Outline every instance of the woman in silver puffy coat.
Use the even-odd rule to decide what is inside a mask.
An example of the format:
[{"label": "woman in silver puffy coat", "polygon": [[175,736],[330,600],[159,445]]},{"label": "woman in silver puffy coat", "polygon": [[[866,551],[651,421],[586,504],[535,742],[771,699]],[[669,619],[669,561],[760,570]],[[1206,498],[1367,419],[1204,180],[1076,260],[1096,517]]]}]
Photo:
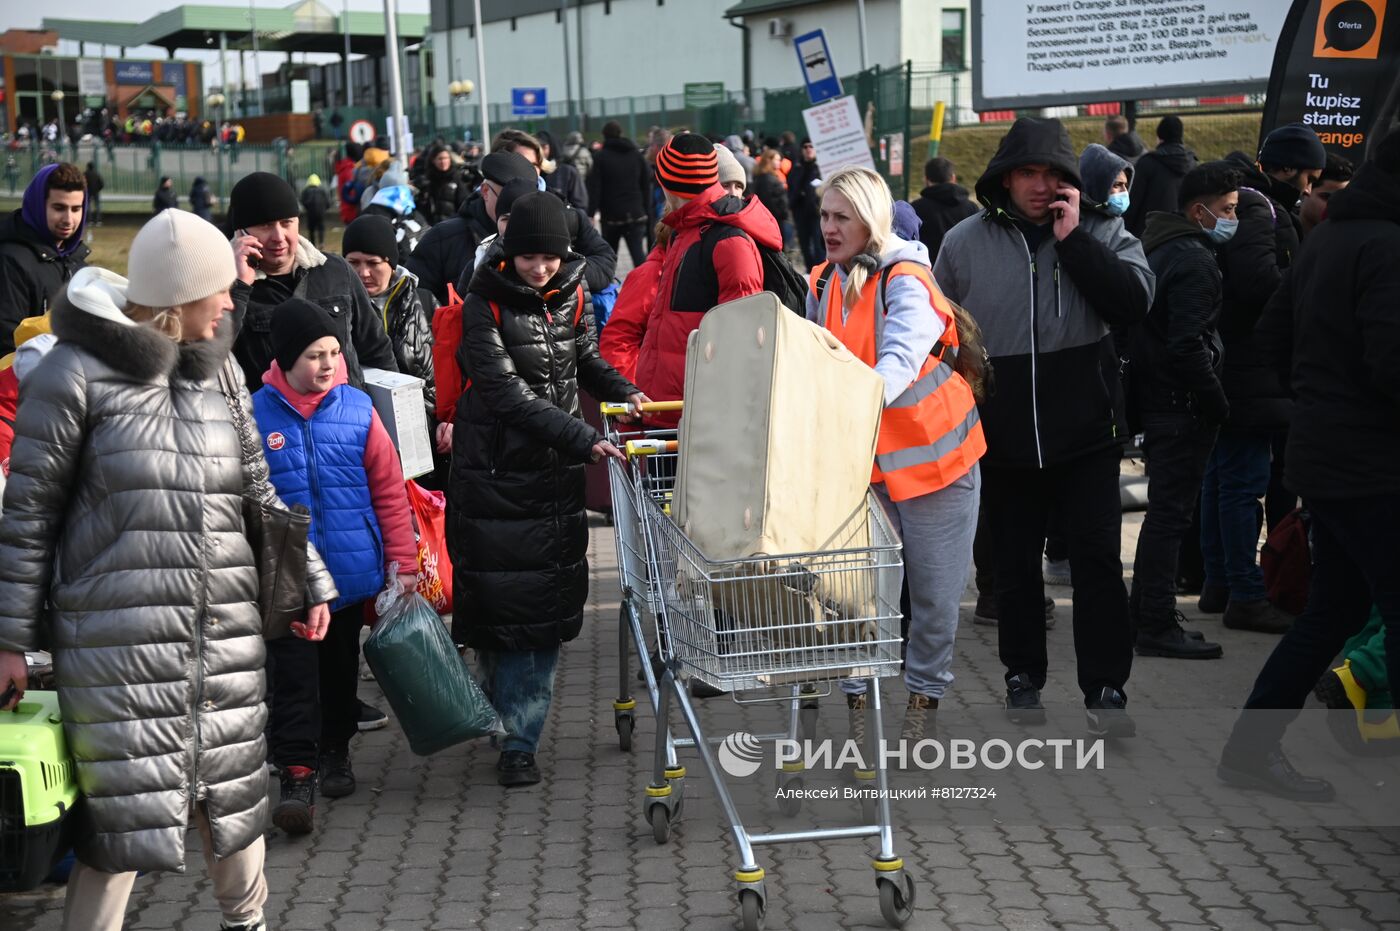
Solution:
[{"label": "woman in silver puffy coat", "polygon": [[[263,870],[268,781],[265,765],[264,646],[257,602],[259,581],[241,512],[245,493],[273,501],[246,391],[228,361],[235,328],[229,291],[240,261],[216,227],[183,211],[165,211],[146,224],[131,243],[130,282],[97,267],[80,271],[51,312],[57,343],[27,379],[18,415],[0,533],[0,693],[26,687],[23,650],[52,650],[66,736],[84,800],[76,846],[78,862],[69,883],[63,928],[118,930],[137,871],[184,869],[186,826],[196,822],[226,928],[260,929],[267,891]],[[308,588],[309,616],[293,628],[313,640],[323,635],[334,586],[313,553]],[[235,418],[226,397],[236,391],[246,416]]]}]

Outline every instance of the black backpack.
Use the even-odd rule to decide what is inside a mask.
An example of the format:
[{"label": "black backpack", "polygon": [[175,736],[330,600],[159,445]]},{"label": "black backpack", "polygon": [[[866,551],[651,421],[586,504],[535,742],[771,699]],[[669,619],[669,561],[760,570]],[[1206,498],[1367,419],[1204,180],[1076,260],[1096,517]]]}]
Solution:
[{"label": "black backpack", "polygon": [[[748,236],[743,230],[729,224],[713,223],[703,229],[697,244],[687,253],[677,274],[673,292],[672,309],[680,311],[704,312],[712,309],[719,301],[719,282],[714,266],[714,250],[719,243],[733,236]],[[782,304],[805,319],[807,280],[795,270],[783,251],[769,248],[754,240],[761,261],[763,272],[763,289],[776,295]]]}]

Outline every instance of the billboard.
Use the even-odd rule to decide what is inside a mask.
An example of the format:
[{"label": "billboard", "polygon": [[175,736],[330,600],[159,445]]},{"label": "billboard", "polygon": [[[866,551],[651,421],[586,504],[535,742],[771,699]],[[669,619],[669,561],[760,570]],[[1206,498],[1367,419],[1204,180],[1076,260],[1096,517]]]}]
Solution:
[{"label": "billboard", "polygon": [[119,85],[144,85],[154,83],[154,67],[152,61],[124,60],[119,60],[114,63],[114,74],[115,82]]},{"label": "billboard", "polygon": [[1122,100],[1233,94],[1265,91],[1288,6],[1278,0],[1087,0],[1023,0],[1015,3],[972,0],[973,42],[973,104],[976,111]]},{"label": "billboard", "polygon": [[1312,127],[1328,150],[1359,164],[1370,146],[1400,122],[1400,0],[1294,0],[1278,44],[1261,127],[1261,138],[1279,125],[1296,122]]}]

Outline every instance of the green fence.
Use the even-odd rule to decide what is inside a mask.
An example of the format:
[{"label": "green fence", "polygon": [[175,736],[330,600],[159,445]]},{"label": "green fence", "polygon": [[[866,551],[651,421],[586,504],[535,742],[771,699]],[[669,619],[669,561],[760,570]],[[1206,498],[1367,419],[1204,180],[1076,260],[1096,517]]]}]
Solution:
[{"label": "green fence", "polygon": [[170,145],[162,144],[109,146],[89,143],[59,147],[39,146],[6,151],[5,192],[17,196],[31,177],[44,165],[58,161],[70,161],[82,167],[93,161],[104,180],[103,198],[110,200],[152,199],[160,178],[168,175],[183,205],[195,177],[203,177],[221,204],[234,184],[245,175],[259,171],[276,173],[299,189],[311,173],[319,173],[327,185],[334,186],[331,177],[333,143],[321,142],[292,147],[284,142],[262,145]]}]

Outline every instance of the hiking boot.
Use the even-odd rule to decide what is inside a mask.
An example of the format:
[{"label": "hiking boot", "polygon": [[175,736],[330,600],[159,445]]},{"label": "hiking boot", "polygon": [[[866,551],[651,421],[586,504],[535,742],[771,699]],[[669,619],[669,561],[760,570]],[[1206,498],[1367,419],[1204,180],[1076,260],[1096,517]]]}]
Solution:
[{"label": "hiking boot", "polygon": [[1018,724],[1044,724],[1046,719],[1045,709],[1040,697],[1040,690],[1033,685],[1029,676],[1023,672],[1008,679],[1005,706],[1009,720]]},{"label": "hiking boot", "polygon": [[866,752],[867,693],[853,694],[847,692],[846,697],[848,709],[848,739],[855,742],[857,747],[863,756]]},{"label": "hiking boot", "polygon": [[1153,629],[1139,627],[1136,637],[1135,648],[1137,655],[1182,659],[1215,659],[1223,656],[1223,648],[1218,644],[1206,641],[1203,635],[1196,631],[1187,631],[1182,626],[1185,617],[1177,610],[1167,626]]},{"label": "hiking boot", "polygon": [[909,697],[900,738],[908,745],[924,739],[935,739],[937,734],[937,715],[939,699],[911,692]]},{"label": "hiking boot", "polygon": [[1234,755],[1227,744],[1217,768],[1217,777],[1227,784],[1242,788],[1254,789],[1292,800],[1323,802],[1331,801],[1335,795],[1334,787],[1325,779],[1306,777],[1296,771],[1280,748],[1276,746],[1261,756]]},{"label": "hiking boot", "polygon": [[[979,593],[974,611],[973,620],[974,624],[985,626],[995,626],[999,623],[998,605],[996,595],[989,593]],[[1046,596],[1045,601],[1045,628],[1049,630],[1054,628],[1056,620],[1055,614],[1056,606],[1053,598]]]},{"label": "hiking boot", "polygon": [[321,794],[329,798],[340,798],[352,794],[356,788],[356,782],[351,765],[348,747],[326,749],[321,755],[319,761],[319,782]]},{"label": "hiking boot", "polygon": [[1224,611],[1222,622],[1226,628],[1276,634],[1286,633],[1296,619],[1264,599],[1249,601],[1239,601],[1231,599]]},{"label": "hiking boot", "polygon": [[389,721],[388,715],[383,711],[360,700],[359,707],[357,725],[358,730],[362,732],[385,728]]},{"label": "hiking boot", "polygon": [[282,768],[280,775],[280,799],[271,816],[274,825],[289,835],[302,835],[312,832],[314,821],[316,772],[307,766],[290,765]]},{"label": "hiking boot", "polygon": [[1057,560],[1044,559],[1043,563],[1042,574],[1044,585],[1072,586],[1072,577],[1069,559]]},{"label": "hiking boot", "polygon": [[1137,734],[1135,724],[1126,711],[1127,700],[1123,693],[1115,688],[1104,686],[1086,702],[1086,713],[1089,734],[1094,737],[1103,737],[1112,739],[1133,737]]},{"label": "hiking boot", "polygon": [[1204,614],[1218,614],[1224,612],[1229,601],[1229,590],[1227,586],[1211,584],[1203,584],[1198,602],[1198,610]]},{"label": "hiking boot", "polygon": [[517,787],[538,784],[542,778],[533,753],[515,750],[508,750],[501,753],[497,764],[499,784],[505,787]]}]

